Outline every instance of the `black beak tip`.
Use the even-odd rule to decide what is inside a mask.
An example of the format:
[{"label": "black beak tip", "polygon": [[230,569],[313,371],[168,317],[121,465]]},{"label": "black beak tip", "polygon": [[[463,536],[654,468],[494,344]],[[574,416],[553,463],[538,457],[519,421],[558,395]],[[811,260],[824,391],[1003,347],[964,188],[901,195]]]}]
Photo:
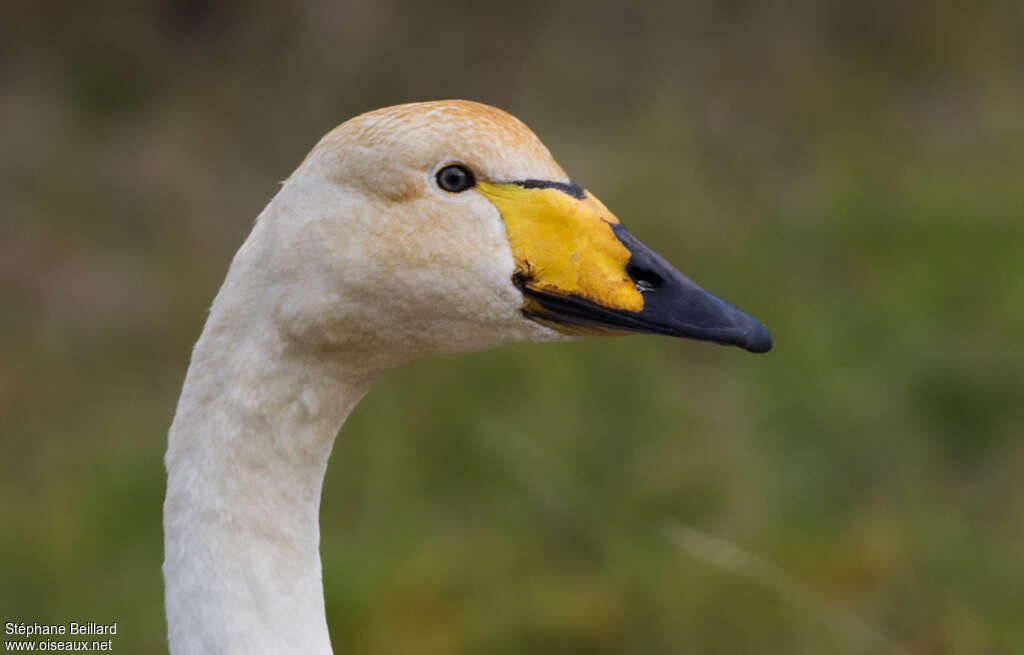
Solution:
[{"label": "black beak tip", "polygon": [[740,345],[747,350],[754,353],[764,353],[770,351],[773,345],[773,341],[771,335],[765,326],[755,320],[753,327],[744,335],[743,341]]}]

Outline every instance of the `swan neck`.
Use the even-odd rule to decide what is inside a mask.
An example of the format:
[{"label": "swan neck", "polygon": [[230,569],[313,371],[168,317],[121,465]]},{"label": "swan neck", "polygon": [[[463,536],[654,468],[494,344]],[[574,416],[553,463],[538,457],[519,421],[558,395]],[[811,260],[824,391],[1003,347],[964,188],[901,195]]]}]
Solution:
[{"label": "swan neck", "polygon": [[319,549],[318,515],[322,485],[330,451],[341,423],[377,377],[314,352],[289,347],[274,327],[255,325],[239,335],[240,318],[217,302],[195,350],[170,433],[167,455],[168,487],[164,509],[166,602],[171,655],[291,653],[329,655],[331,650],[325,615]]}]

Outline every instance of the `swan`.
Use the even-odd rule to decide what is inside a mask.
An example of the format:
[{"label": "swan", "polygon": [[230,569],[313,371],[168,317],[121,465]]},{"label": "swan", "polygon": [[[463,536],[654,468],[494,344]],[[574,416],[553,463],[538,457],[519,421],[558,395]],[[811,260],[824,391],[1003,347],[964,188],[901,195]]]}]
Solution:
[{"label": "swan", "polygon": [[702,289],[631,235],[597,198],[572,181],[524,123],[499,109],[469,101],[435,101],[387,107],[352,118],[324,136],[269,202],[231,263],[194,349],[167,442],[164,579],[169,648],[172,655],[243,654],[328,655],[332,652],[325,615],[319,547],[318,513],[325,470],[336,434],[352,408],[382,375],[399,365],[429,355],[482,349],[513,341],[549,341],[589,334],[653,333],[706,340],[762,353],[772,347],[770,334],[760,322]]}]

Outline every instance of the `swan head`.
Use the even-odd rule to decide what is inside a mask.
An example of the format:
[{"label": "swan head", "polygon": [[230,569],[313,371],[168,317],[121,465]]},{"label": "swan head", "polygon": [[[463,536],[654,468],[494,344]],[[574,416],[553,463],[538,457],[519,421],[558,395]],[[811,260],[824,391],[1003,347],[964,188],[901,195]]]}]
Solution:
[{"label": "swan head", "polygon": [[234,265],[249,259],[249,276],[259,278],[286,335],[319,348],[351,348],[388,354],[394,363],[432,353],[479,349],[511,341],[545,341],[586,334],[654,333],[712,341],[762,353],[771,347],[771,336],[757,320],[705,291],[629,233],[611,211],[568,177],[538,138],[519,120],[496,108],[469,101],[437,101],[394,106],[359,115],[329,132],[314,148],[264,212]]}]

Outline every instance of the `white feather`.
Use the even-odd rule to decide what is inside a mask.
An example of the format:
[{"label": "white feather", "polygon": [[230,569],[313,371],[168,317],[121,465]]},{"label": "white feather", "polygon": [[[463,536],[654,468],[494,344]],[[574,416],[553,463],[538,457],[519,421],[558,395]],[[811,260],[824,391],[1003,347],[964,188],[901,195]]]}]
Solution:
[{"label": "white feather", "polygon": [[478,193],[448,194],[434,187],[432,173],[439,163],[456,159],[495,179],[565,179],[564,173],[527,128],[504,112],[472,103],[448,102],[391,108],[352,119],[323,139],[265,209],[233,261],[194,351],[170,433],[166,461],[168,484],[164,511],[166,604],[171,655],[326,655],[331,653],[322,588],[318,518],[322,482],[335,436],[349,412],[385,371],[426,354],[484,348],[515,340],[554,340],[562,336],[521,316],[522,297],[511,283],[514,264],[504,227],[496,208]]}]

